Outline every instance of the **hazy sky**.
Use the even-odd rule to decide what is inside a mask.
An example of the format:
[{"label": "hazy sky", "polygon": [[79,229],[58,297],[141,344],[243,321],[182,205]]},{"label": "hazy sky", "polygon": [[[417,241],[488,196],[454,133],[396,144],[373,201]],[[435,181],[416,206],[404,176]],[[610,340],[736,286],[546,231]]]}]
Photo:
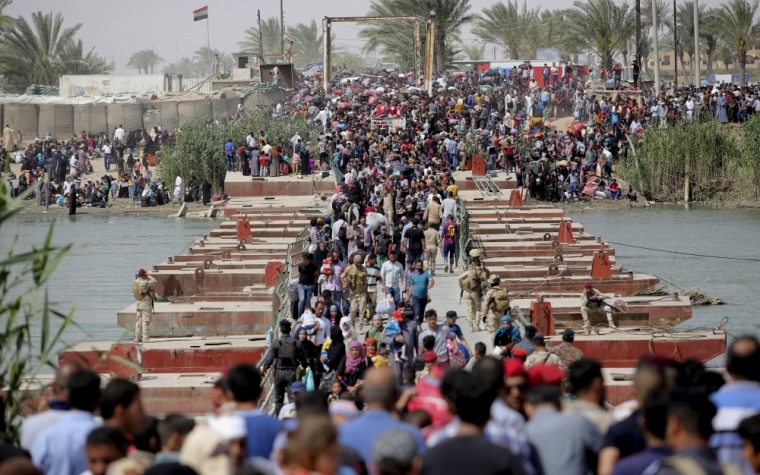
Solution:
[{"label": "hazy sky", "polygon": [[[79,22],[84,23],[78,34],[87,49],[94,46],[98,52],[116,63],[116,74],[136,73],[125,66],[131,54],[142,49],[155,49],[165,61],[158,69],[162,69],[165,63],[173,62],[184,56],[191,57],[196,48],[207,45],[206,20],[193,22],[193,10],[208,5],[210,38],[211,47],[230,53],[238,50],[237,43],[244,38],[244,30],[256,24],[257,9],[261,10],[262,18],[279,16],[279,1],[247,2],[239,0],[139,0],[132,2],[118,2],[111,0],[16,0],[3,12],[8,15],[29,17],[33,11],[62,12],[65,26],[71,26]],[[285,26],[316,20],[319,27],[324,16],[362,16],[368,13],[370,0],[308,0],[284,0]],[[356,23],[334,24],[333,29],[337,36],[336,43],[346,47],[353,52],[359,53],[363,42],[356,37],[360,27]],[[567,0],[544,0],[539,3],[544,8],[567,8],[571,2]],[[471,0],[472,12],[477,13],[494,3],[494,0]],[[462,41],[471,42],[475,37],[467,30],[462,33]],[[718,5],[721,0],[707,0],[703,2],[710,6]],[[488,50],[486,57],[491,59],[492,51]],[[532,7],[539,2],[528,2]]]}]

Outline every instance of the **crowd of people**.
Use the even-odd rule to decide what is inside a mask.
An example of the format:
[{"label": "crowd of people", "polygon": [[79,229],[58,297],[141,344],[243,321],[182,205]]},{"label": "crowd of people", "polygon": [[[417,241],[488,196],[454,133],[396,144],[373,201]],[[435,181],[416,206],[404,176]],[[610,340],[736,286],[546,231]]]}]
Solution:
[{"label": "crowd of people", "polygon": [[[184,188],[182,177],[175,177],[174,188],[167,184],[164,178],[154,176],[156,161],[162,146],[172,143],[172,136],[160,125],[150,131],[137,129],[127,132],[120,124],[110,133],[89,134],[84,131],[66,141],[57,141],[49,132],[43,140],[39,135],[24,145],[22,138],[14,144],[11,140],[14,131],[6,124],[0,149],[0,168],[13,196],[18,197],[30,189],[27,199],[36,199],[37,206],[61,206],[70,208],[70,214],[75,214],[76,208],[89,207],[105,208],[118,199],[126,199],[146,207],[165,205],[173,200],[188,201],[202,201],[207,205],[211,200],[211,186],[208,180],[191,177]],[[103,160],[105,173],[99,178],[91,178],[94,172],[93,160]],[[20,172],[17,176],[10,168],[5,173],[7,161],[20,165]]]},{"label": "crowd of people", "polygon": [[[260,409],[263,373],[253,365],[243,364],[227,369],[210,390],[198,393],[208,404],[209,414],[194,418],[176,412],[159,417],[146,414],[141,387],[127,379],[113,378],[102,388],[102,377],[71,362],[58,368],[49,409],[23,419],[18,445],[0,438],[0,475],[239,475],[248,474],[393,475],[478,473],[483,474],[720,475],[760,473],[760,344],[754,336],[737,337],[728,350],[724,375],[692,360],[680,363],[662,356],[642,356],[633,377],[633,398],[612,409],[605,405],[606,386],[600,363],[566,351],[547,359],[541,336],[502,359],[485,355],[476,348],[472,364],[460,369],[438,359],[435,311],[427,321],[432,349],[421,353],[419,372],[407,366],[400,385],[392,368],[374,365],[362,349],[372,347],[373,337],[351,342],[341,364],[352,377],[335,381],[324,390],[299,381],[289,384],[289,401],[276,419]],[[305,344],[294,345],[296,359],[303,359]]]}]

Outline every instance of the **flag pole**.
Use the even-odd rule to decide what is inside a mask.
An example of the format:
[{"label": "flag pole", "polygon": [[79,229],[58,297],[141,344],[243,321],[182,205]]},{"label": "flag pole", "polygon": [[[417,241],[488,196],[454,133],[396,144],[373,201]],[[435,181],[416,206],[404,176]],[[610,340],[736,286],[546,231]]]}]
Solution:
[{"label": "flag pole", "polygon": [[207,21],[207,47],[210,51],[210,41],[209,24],[209,20],[208,15],[206,19]]}]

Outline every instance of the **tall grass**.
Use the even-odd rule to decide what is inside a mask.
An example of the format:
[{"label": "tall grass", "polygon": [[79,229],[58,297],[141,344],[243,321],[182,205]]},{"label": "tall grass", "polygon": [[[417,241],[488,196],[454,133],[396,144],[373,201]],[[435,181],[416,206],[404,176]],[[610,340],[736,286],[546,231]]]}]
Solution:
[{"label": "tall grass", "polygon": [[691,199],[697,201],[707,201],[713,199],[722,204],[748,198],[756,193],[755,185],[760,172],[760,157],[758,153],[760,142],[760,118],[756,117],[742,129],[742,136],[737,136],[734,128],[720,124],[713,120],[689,122],[671,126],[665,129],[653,128],[647,129],[641,141],[634,139],[634,147],[638,153],[621,162],[618,167],[621,177],[636,187],[647,196],[668,200],[684,198],[684,189],[687,173],[690,181]]},{"label": "tall grass", "polygon": [[226,170],[226,161],[224,149],[228,139],[232,138],[236,148],[245,144],[245,138],[251,131],[257,139],[262,131],[269,136],[271,145],[282,144],[286,155],[292,155],[291,137],[298,131],[305,145],[309,140],[316,145],[322,128],[315,128],[313,124],[303,117],[279,119],[273,119],[262,111],[257,111],[253,116],[234,121],[211,125],[202,120],[185,124],[175,138],[174,145],[165,148],[162,152],[158,165],[159,175],[169,182],[173,181],[175,172],[187,182],[193,175],[201,180],[207,177],[215,192],[222,191]]}]

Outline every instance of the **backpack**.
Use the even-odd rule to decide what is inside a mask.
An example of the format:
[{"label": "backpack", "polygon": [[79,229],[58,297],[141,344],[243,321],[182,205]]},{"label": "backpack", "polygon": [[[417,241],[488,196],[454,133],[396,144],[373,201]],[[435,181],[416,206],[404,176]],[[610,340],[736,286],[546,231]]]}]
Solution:
[{"label": "backpack", "polygon": [[499,314],[504,314],[509,308],[510,302],[507,291],[504,289],[497,289],[494,293],[490,305],[491,310]]},{"label": "backpack", "polygon": [[347,225],[342,225],[344,226],[341,226],[338,232],[338,238],[341,240],[345,240],[347,239],[346,234],[346,229]]},{"label": "backpack", "polygon": [[138,300],[142,300],[143,298],[143,294],[139,286],[139,282],[135,281],[134,281],[132,285],[132,290],[134,298]]}]

